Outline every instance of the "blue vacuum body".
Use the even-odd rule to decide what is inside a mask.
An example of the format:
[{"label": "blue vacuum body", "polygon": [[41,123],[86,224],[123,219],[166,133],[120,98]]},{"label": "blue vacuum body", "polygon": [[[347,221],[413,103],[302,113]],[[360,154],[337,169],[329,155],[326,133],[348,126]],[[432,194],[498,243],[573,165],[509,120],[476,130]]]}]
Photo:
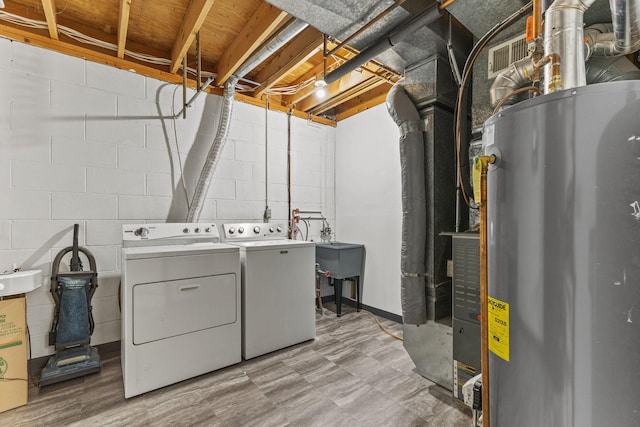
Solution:
[{"label": "blue vacuum body", "polygon": [[[73,245],[64,249],[57,254],[52,267],[51,290],[56,306],[52,327],[49,336],[49,345],[54,345],[57,352],[54,356],[50,357],[41,374],[39,384],[43,386],[94,373],[99,372],[101,364],[99,354],[96,348],[90,346],[91,335],[94,329],[91,300],[97,286],[97,270],[94,256],[85,248],[79,247],[77,242],[78,224],[75,224]],[[70,272],[60,273],[60,267],[63,257],[71,251]],[[81,252],[86,256],[90,264],[90,270],[84,272],[79,254]]]}]

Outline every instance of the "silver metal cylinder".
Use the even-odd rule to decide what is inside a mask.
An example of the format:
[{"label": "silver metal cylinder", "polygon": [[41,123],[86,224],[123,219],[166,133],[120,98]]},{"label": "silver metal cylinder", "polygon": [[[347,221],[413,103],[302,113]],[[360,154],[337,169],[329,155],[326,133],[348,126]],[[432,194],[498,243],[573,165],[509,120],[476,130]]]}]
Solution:
[{"label": "silver metal cylinder", "polygon": [[524,101],[490,118],[485,124],[484,136],[485,152],[498,155],[498,164],[490,168],[488,175],[488,261],[489,297],[501,305],[492,330],[492,313],[489,317],[491,427],[581,426],[640,426],[640,408],[638,399],[640,344],[640,168],[640,81],[619,81],[577,88]]},{"label": "silver metal cylinder", "polygon": [[556,0],[547,10],[545,14],[544,37],[544,55],[559,54],[561,63],[561,81],[560,85],[552,80],[551,64],[545,65],[544,80],[544,93],[551,93],[560,89],[567,89],[586,85],[585,75],[584,56],[583,16],[585,11],[595,0]]}]

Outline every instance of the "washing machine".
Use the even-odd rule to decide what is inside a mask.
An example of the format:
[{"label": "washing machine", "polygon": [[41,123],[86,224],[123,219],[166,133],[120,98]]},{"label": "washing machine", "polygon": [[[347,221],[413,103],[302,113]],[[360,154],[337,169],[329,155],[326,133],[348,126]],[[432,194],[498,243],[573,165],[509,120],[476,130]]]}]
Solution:
[{"label": "washing machine", "polygon": [[244,359],[249,359],[315,338],[315,242],[310,242],[286,239],[286,226],[280,224],[258,223],[223,224],[224,242],[239,246],[242,270],[242,355]]},{"label": "washing machine", "polygon": [[238,247],[220,243],[220,235],[215,224],[205,223],[172,223],[123,225],[121,301],[121,360],[125,399],[230,365],[241,362],[241,313],[240,256]]}]

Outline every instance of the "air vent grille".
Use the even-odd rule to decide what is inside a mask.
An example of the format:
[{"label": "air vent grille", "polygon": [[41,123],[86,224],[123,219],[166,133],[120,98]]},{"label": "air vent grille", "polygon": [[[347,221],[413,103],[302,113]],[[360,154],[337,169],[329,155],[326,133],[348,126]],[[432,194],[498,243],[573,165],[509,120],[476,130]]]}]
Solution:
[{"label": "air vent grille", "polygon": [[495,46],[489,50],[488,69],[488,78],[493,78],[512,63],[521,59],[528,55],[526,39],[525,36],[518,36],[514,38]]}]

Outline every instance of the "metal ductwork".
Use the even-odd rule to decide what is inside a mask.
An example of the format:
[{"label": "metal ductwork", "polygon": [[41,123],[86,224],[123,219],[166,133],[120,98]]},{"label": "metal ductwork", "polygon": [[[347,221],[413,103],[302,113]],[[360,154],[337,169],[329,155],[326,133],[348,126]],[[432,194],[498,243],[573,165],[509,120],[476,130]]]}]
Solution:
[{"label": "metal ductwork", "polygon": [[495,107],[502,99],[511,94],[516,90],[526,85],[531,82],[530,76],[532,72],[533,64],[530,58],[527,57],[513,63],[504,71],[499,74],[495,79],[490,89],[490,98],[492,107]]},{"label": "metal ductwork", "polygon": [[640,71],[626,56],[610,57],[594,57],[586,62],[586,80],[588,85],[592,84],[626,80],[640,80]]},{"label": "metal ductwork", "polygon": [[567,89],[586,85],[584,62],[583,33],[584,13],[596,0],[555,0],[545,13],[544,37],[544,55],[558,54],[561,59],[560,82],[553,80],[551,69],[552,64],[546,65],[544,75],[544,93],[551,93],[561,88]]},{"label": "metal ductwork", "polygon": [[595,25],[590,27],[585,30],[586,57],[588,58],[592,55],[597,56],[614,56],[625,55],[637,51],[640,47],[640,1],[636,0],[610,0],[612,25]]},{"label": "metal ductwork", "polygon": [[197,222],[201,214],[209,187],[218,161],[227,139],[230,125],[235,93],[235,85],[239,80],[292,39],[309,25],[300,19],[292,19],[286,24],[243,63],[229,79],[226,83],[223,99],[223,104],[220,121],[218,125],[217,132],[202,169],[186,219],[187,222]]},{"label": "metal ductwork", "polygon": [[400,26],[382,37],[376,42],[365,49],[349,61],[325,76],[324,80],[327,84],[331,84],[359,67],[363,64],[378,56],[387,50],[393,47],[403,40],[414,33],[419,29],[432,23],[442,16],[443,12],[440,9],[437,4],[435,4],[407,23]]}]

